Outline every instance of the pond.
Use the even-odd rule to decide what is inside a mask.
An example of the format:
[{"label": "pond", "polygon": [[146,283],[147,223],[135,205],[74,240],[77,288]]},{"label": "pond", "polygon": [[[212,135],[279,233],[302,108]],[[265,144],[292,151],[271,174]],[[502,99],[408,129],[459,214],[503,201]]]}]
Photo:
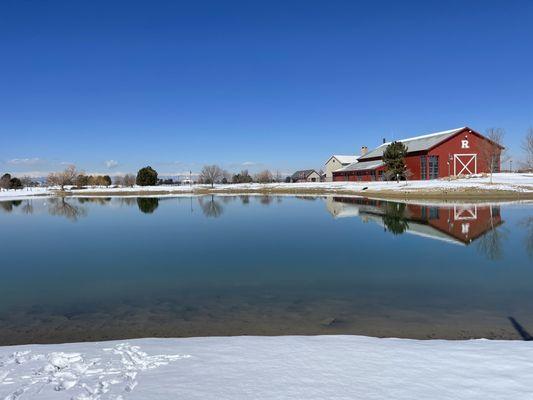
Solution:
[{"label": "pond", "polygon": [[0,239],[2,251],[0,262],[0,345],[134,338],[227,335],[352,334],[386,337],[429,338],[491,338],[522,339],[533,331],[533,205],[525,204],[404,203],[355,197],[241,196],[164,197],[160,198],[34,198],[30,200],[0,202]]}]

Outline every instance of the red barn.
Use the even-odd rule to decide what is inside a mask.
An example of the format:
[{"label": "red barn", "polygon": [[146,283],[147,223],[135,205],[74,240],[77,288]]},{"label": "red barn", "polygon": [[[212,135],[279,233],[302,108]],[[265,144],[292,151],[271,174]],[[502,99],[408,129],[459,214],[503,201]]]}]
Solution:
[{"label": "red barn", "polygon": [[[450,130],[399,140],[407,146],[407,155],[405,159],[405,163],[410,174],[409,179],[418,180],[436,179],[441,177],[467,175],[490,172],[490,164],[494,165],[493,172],[499,172],[500,166],[500,155],[503,147],[487,138],[481,134],[467,127]],[[333,172],[333,181],[361,181],[382,180],[386,168],[382,160],[383,154],[390,142],[383,144],[360,157],[358,161]]]}]

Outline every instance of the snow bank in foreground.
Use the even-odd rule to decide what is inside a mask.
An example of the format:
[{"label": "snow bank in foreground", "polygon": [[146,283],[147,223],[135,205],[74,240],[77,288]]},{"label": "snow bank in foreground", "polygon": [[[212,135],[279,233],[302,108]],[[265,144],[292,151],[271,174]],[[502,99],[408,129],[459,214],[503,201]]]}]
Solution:
[{"label": "snow bank in foreground", "polygon": [[171,339],[143,339],[130,341],[52,345],[31,345],[0,348],[0,399],[144,399],[307,399],[524,399],[533,397],[533,347],[530,342],[477,340],[465,341],[383,339],[355,336],[317,336],[311,337],[283,336],[279,337],[234,337]]}]

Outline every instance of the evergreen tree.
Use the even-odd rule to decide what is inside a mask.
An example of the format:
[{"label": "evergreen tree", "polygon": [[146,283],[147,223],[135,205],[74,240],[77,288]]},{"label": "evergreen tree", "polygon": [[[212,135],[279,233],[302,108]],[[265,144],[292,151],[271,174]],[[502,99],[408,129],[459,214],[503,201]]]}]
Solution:
[{"label": "evergreen tree", "polygon": [[14,177],[10,179],[9,184],[9,188],[12,189],[22,189],[23,187],[21,180],[18,178]]},{"label": "evergreen tree", "polygon": [[138,171],[136,180],[136,184],[140,186],[153,186],[157,184],[158,180],[158,174],[154,169],[149,166],[142,168]]},{"label": "evergreen tree", "polygon": [[395,141],[388,145],[383,155],[383,161],[386,165],[388,174],[394,179],[399,180],[399,178],[406,178],[406,173],[407,169],[405,163],[405,159],[407,152],[407,147],[401,142]]}]

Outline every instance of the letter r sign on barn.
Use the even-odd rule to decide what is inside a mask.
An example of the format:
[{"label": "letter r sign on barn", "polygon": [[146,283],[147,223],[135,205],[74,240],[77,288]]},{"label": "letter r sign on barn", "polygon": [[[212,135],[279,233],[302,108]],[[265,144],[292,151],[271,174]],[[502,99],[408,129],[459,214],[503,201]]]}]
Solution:
[{"label": "letter r sign on barn", "polygon": [[469,147],[469,142],[466,138],[465,140],[461,140],[461,148],[464,149],[468,149]]}]

